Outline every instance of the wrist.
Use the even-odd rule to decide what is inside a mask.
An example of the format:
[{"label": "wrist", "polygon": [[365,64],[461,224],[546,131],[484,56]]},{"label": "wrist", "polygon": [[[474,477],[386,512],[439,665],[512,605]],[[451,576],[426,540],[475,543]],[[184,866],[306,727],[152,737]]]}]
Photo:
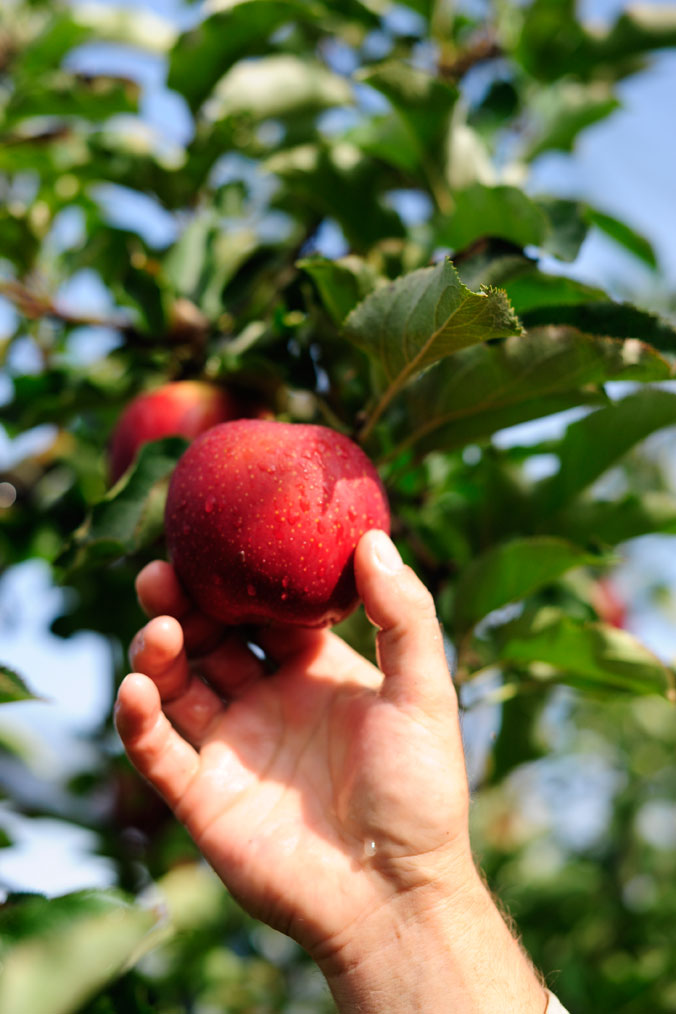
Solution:
[{"label": "wrist", "polygon": [[438,882],[401,894],[378,907],[354,927],[354,934],[318,961],[330,987],[339,1010],[345,1014],[354,1011],[363,1014],[410,1014],[413,1010],[425,1014],[504,1014],[504,1010],[519,1010],[520,1014],[545,1014],[547,996],[529,960],[512,935],[472,863],[461,879],[446,887]]}]

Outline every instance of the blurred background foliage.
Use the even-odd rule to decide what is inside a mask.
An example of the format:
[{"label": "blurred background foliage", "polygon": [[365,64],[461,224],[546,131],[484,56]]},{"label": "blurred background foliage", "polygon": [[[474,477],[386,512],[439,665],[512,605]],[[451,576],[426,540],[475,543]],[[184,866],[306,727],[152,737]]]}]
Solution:
[{"label": "blurred background foliage", "polygon": [[[35,626],[81,646],[84,631],[97,635],[71,702],[99,686],[99,718],[64,745],[60,764],[45,765],[39,738],[50,739],[49,705],[31,698],[44,673],[0,667],[0,887],[0,1007],[4,1014],[321,1011],[332,1007],[317,971],[295,944],[246,918],[199,861],[192,843],[128,766],[113,732],[110,705],[130,637],[142,620],[133,592],[133,575],[162,549],[161,508],[167,477],[185,444],[178,439],[149,444],[120,483],[108,490],[105,445],[122,408],[139,392],[176,379],[207,378],[287,420],[322,422],[358,439],[379,466],[391,498],[397,545],[435,593],[461,693],[477,855],[548,981],[571,1011],[676,1012],[676,732],[672,660],[641,640],[642,618],[659,613],[673,622],[674,606],[656,563],[676,525],[671,437],[676,420],[674,304],[651,244],[632,224],[577,196],[542,193],[533,170],[546,152],[574,153],[580,134],[618,110],[623,81],[646,70],[655,51],[676,47],[676,11],[671,4],[626,8],[601,29],[584,23],[571,0],[454,4],[442,1],[225,0],[144,7],[6,0],[0,12],[0,372],[4,453],[0,483],[1,623],[9,645],[16,597],[29,593]],[[58,883],[57,835],[68,829],[82,863],[81,890],[64,894],[25,873],[19,891],[6,863],[33,829]],[[644,291],[610,293],[575,278],[584,240],[600,233],[635,261]],[[340,631],[363,651],[372,652],[372,634],[358,613]],[[13,716],[43,713],[33,739]],[[26,560],[43,566],[25,585]]]}]

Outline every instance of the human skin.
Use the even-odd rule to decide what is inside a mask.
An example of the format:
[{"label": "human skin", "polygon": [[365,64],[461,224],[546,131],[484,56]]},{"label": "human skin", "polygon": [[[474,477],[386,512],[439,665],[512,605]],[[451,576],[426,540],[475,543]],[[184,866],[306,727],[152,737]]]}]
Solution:
[{"label": "human skin", "polygon": [[502,918],[473,863],[468,830],[469,798],[454,689],[448,670],[432,598],[383,532],[371,531],[361,538],[355,554],[356,583],[370,620],[377,628],[377,669],[328,629],[260,628],[255,638],[276,667],[273,675],[247,646],[241,634],[199,614],[185,596],[170,565],[157,561],[142,571],[136,584],[140,602],[153,618],[135,638],[130,652],[134,672],[121,683],[116,710],[117,728],[133,763],[166,799],[224,883],[249,913],[296,939],[320,965],[342,1014],[444,1014],[544,1014],[548,999],[535,972]]}]

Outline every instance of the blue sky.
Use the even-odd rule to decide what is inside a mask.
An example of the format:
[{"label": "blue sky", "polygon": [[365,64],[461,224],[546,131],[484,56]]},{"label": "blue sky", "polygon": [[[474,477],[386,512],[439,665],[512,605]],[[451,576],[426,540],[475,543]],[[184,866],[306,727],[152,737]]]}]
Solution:
[{"label": "blue sky", "polygon": [[[89,754],[82,737],[110,707],[110,656],[104,640],[86,631],[65,642],[47,631],[61,593],[51,587],[45,566],[31,561],[9,573],[0,584],[0,633],[3,661],[24,673],[33,689],[46,698],[45,702],[10,705],[0,711],[0,734],[26,739],[35,783],[42,781],[47,791],[66,771],[79,769]],[[573,157],[553,154],[542,157],[535,168],[531,189],[587,198],[601,209],[625,219],[655,244],[664,279],[672,291],[676,286],[676,212],[673,207],[676,160],[676,52],[656,56],[650,69],[620,86],[623,108],[581,137]],[[0,885],[58,893],[81,886],[106,883],[111,872],[103,861],[82,858],[94,847],[91,838],[55,821],[29,827],[4,809],[0,809],[0,826],[6,825],[17,840],[16,847],[0,851]],[[646,572],[673,587],[676,573],[676,541],[640,540],[627,551],[627,561],[617,579],[636,603],[635,630],[663,656],[672,660],[676,652],[673,624],[649,606]],[[145,117],[179,140],[190,127],[180,100],[166,91],[161,60],[111,48],[107,52],[118,67],[143,82]],[[645,292],[651,277],[636,261],[598,234],[591,234],[571,272],[590,282],[611,282],[618,291]],[[98,310],[105,295],[85,278],[69,294],[72,301]],[[195,14],[174,0],[153,0],[142,5],[187,24]],[[147,229],[161,242],[169,242],[175,225],[160,212],[150,216],[144,209]],[[623,6],[613,0],[587,0],[581,7],[587,17],[601,19],[612,16]],[[0,439],[0,457],[25,452],[26,444],[17,448]],[[127,201],[117,212],[137,216],[140,210]],[[47,862],[43,844],[49,840],[51,860]],[[130,0],[122,5],[137,9],[140,5]]]}]

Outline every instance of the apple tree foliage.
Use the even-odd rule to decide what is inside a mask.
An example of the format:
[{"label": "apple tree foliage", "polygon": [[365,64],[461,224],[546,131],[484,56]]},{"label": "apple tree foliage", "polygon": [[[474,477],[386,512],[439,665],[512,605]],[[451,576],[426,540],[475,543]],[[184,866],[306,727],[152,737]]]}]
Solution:
[{"label": "apple tree foliage", "polygon": [[[422,0],[233,0],[185,7],[174,18],[132,7],[11,0],[0,11],[0,295],[10,324],[0,345],[6,434],[13,439],[47,425],[48,440],[0,473],[0,567],[41,558],[68,592],[52,628],[62,638],[90,629],[106,637],[118,679],[129,639],[142,620],[132,586],[141,564],[162,552],[162,509],[168,476],[186,444],[173,437],[145,446],[130,473],[108,490],[104,449],[115,420],[135,393],[170,380],[205,377],[266,405],[279,419],[327,424],[359,441],[380,469],[391,500],[395,540],[434,593],[454,659],[470,755],[482,754],[475,782],[475,843],[489,876],[512,910],[533,957],[570,1008],[662,1013],[676,1009],[676,862],[663,837],[674,833],[674,670],[630,633],[607,622],[596,592],[633,538],[676,533],[676,495],[645,439],[676,424],[675,331],[668,319],[575,279],[571,266],[591,229],[599,230],[651,272],[659,270],[653,248],[629,224],[578,198],[540,193],[528,184],[531,166],[545,152],[573,153],[579,135],[619,108],[619,83],[646,67],[653,52],[676,46],[676,19],[670,5],[627,9],[601,31],[585,26],[570,0],[503,1],[487,9]],[[9,894],[0,908],[0,1009],[8,1014],[330,1010],[315,971],[300,950],[247,918],[198,862],[194,847],[122,758],[109,715],[90,742],[97,762],[54,794],[27,800],[9,777],[3,806],[32,820],[48,815],[89,828],[115,870],[116,886],[53,898]],[[572,784],[601,814],[595,833],[583,840],[532,815]],[[503,441],[494,434],[573,409],[554,438]],[[153,66],[173,97],[163,116],[150,114],[142,67]],[[30,675],[1,666],[0,704],[30,699]],[[355,614],[340,632],[367,653],[373,640],[363,615]],[[6,737],[0,769],[15,773],[31,759]],[[496,732],[481,746],[481,714],[497,715]],[[88,288],[98,293],[97,312],[72,295]],[[611,787],[593,788],[601,771]]]}]

